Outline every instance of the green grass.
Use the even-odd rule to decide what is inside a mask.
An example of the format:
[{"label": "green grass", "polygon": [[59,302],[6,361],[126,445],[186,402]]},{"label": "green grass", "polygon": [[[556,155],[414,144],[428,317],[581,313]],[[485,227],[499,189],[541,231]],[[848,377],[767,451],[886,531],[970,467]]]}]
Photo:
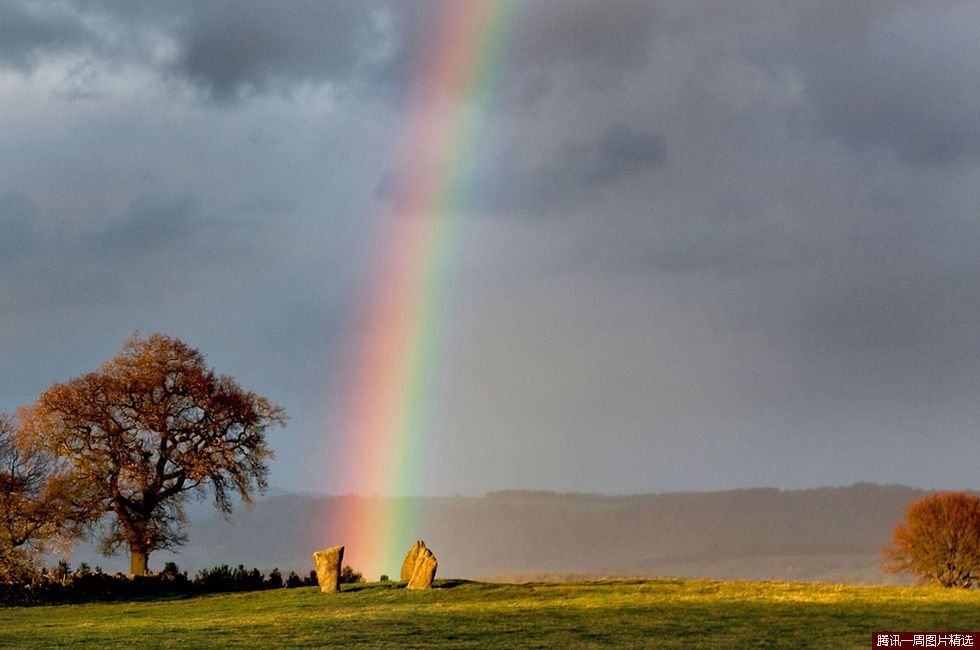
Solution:
[{"label": "green grass", "polygon": [[640,580],[522,585],[440,581],[432,591],[412,592],[382,584],[358,585],[340,594],[327,595],[312,588],[207,596],[178,600],[0,609],[0,647],[30,648],[73,647],[109,648],[336,647],[525,648],[583,647],[742,648],[760,647],[869,648],[871,631],[980,631],[980,592],[928,588],[868,587],[764,582],[759,583],[680,580]]}]

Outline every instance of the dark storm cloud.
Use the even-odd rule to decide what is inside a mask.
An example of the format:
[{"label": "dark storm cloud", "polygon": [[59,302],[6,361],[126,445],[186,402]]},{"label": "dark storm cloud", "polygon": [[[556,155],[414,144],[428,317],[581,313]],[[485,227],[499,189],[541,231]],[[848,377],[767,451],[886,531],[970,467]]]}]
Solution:
[{"label": "dark storm cloud", "polygon": [[[980,92],[972,64],[980,55],[974,28],[980,13],[975,3],[821,3],[812,5],[763,1],[724,5],[714,2],[553,2],[549,0],[519,6],[517,23],[505,57],[514,66],[504,83],[503,96],[538,97],[552,89],[557,76],[570,75],[581,84],[624,84],[623,72],[641,69],[656,57],[656,45],[674,35],[713,36],[715,41],[697,56],[720,55],[798,76],[815,128],[854,147],[888,147],[911,161],[933,162],[980,154],[980,120],[975,119]],[[184,80],[216,100],[231,100],[266,92],[289,93],[298,84],[406,83],[414,71],[439,4],[432,2],[394,3],[321,2],[310,0],[276,4],[256,2],[89,2],[65,5],[7,2],[0,6],[0,60],[24,70],[58,54],[81,55],[131,64],[140,61],[171,77]],[[168,41],[173,50],[163,58],[148,51],[152,35]]]},{"label": "dark storm cloud", "polygon": [[658,167],[664,163],[666,149],[665,138],[659,134],[636,131],[624,125],[618,124],[610,126],[589,141],[569,140],[562,144],[555,156],[535,168],[523,168],[509,160],[494,166],[495,173],[477,180],[479,208],[495,212],[519,212],[523,214],[542,215],[573,205],[594,202],[596,193],[626,177]]},{"label": "dark storm cloud", "polygon": [[[213,99],[226,101],[269,92],[288,93],[299,83],[374,84],[386,84],[402,91],[415,73],[429,44],[431,30],[444,4],[429,0],[413,2],[356,2],[302,0],[281,4],[219,0],[205,3],[180,1],[161,3],[99,0],[68,5],[70,10],[10,1],[0,8],[6,14],[1,24],[0,54],[11,64],[27,69],[45,58],[66,54],[88,56],[126,64],[139,62],[192,84]],[[622,69],[640,67],[647,59],[655,11],[645,2],[622,2],[611,8],[585,0],[570,2],[538,2],[519,7],[514,38],[505,57],[524,70],[518,85],[543,84],[554,66],[574,66],[608,82]],[[149,43],[162,37],[172,46],[172,52],[163,58],[149,50]],[[99,24],[98,32],[85,25]]]},{"label": "dark storm cloud", "polygon": [[347,81],[365,69],[380,37],[377,27],[372,21],[371,3],[329,2],[311,0],[285,3],[237,2],[191,3],[182,23],[172,34],[178,45],[178,53],[173,69],[220,99],[230,99],[257,92],[288,90],[290,86],[302,82]]},{"label": "dark storm cloud", "polygon": [[[9,64],[28,70],[45,59],[62,55],[86,55],[119,64],[143,63],[187,81],[214,99],[231,100],[265,92],[288,93],[297,83],[349,82],[359,75],[370,74],[382,46],[376,18],[379,4],[298,0],[282,4],[258,2],[83,2],[63,8],[32,3],[5,2],[0,9],[0,57]],[[167,39],[174,53],[162,59],[148,50],[151,39]],[[86,27],[86,21],[101,25],[97,32]]]},{"label": "dark storm cloud", "polygon": [[[562,152],[575,151],[576,128],[607,120],[636,131],[659,133],[670,150],[655,170],[609,192],[590,192],[581,172],[557,172],[559,155],[507,177],[498,166],[486,192],[491,209],[539,215],[554,206],[579,215],[577,224],[588,224],[578,236],[561,239],[562,227],[551,224],[555,245],[538,247],[540,251],[560,250],[553,263],[573,275],[585,268],[616,283],[639,277],[649,283],[649,301],[713,330],[706,343],[680,331],[671,343],[707,368],[727,362],[738,369],[716,396],[737,404],[741,377],[763,377],[761,395],[745,409],[769,410],[765,391],[783,407],[813,416],[818,430],[828,404],[870,420],[904,411],[908,422],[921,422],[959,412],[976,386],[980,341],[970,323],[980,322],[980,303],[974,295],[980,283],[980,226],[974,217],[979,88],[971,72],[980,15],[971,4],[860,3],[661,3],[652,23],[648,61],[599,94],[577,83],[592,76],[584,68],[562,63],[548,67],[554,78],[514,144],[546,134],[551,143],[562,119],[568,120]],[[866,440],[908,436],[911,425],[858,424],[856,419],[841,430]],[[746,350],[756,346],[766,360],[708,355],[730,337]],[[707,370],[689,390],[699,390],[718,379]],[[802,429],[802,420],[788,419],[786,427]]]},{"label": "dark storm cloud", "polygon": [[638,67],[646,63],[650,49],[652,28],[658,16],[657,4],[644,1],[627,0],[613,4],[580,0],[545,0],[522,5],[513,51],[508,53],[521,66],[531,65],[545,67],[586,64],[613,70]]},{"label": "dark storm cloud", "polygon": [[[807,105],[790,119],[858,149],[876,147],[895,152],[915,163],[936,163],[980,155],[980,122],[977,118],[980,90],[973,64],[980,56],[980,42],[975,38],[980,9],[975,3],[952,0],[925,5],[914,2],[830,2],[810,4],[761,1],[732,4],[713,2],[668,2],[607,5],[603,3],[532,3],[522,16],[526,22],[517,30],[510,55],[522,67],[506,81],[521,98],[538,98],[555,87],[557,77],[568,74],[580,85],[642,83],[623,74],[648,64],[691,65],[693,75],[709,74],[721,64],[740,61],[761,71],[796,79]],[[658,47],[680,38],[702,43],[690,61],[660,62],[657,57],[669,56]],[[690,92],[704,81],[692,77]]]},{"label": "dark storm cloud", "polygon": [[563,146],[560,158],[572,162],[572,167],[577,168],[571,175],[576,177],[588,186],[597,187],[616,180],[622,176],[662,164],[665,156],[665,143],[662,135],[638,132],[626,126],[620,125],[613,125],[604,130],[596,139],[588,143],[571,142]]},{"label": "dark storm cloud", "polygon": [[[484,137],[473,140],[471,202],[461,204],[445,317],[448,345],[443,423],[432,422],[433,493],[526,487],[620,491],[900,479],[921,439],[944,437],[962,471],[972,456],[980,362],[980,256],[977,43],[980,10],[969,2],[785,2],[781,0],[624,2],[542,0],[517,3],[489,98],[453,97]],[[392,150],[412,120],[406,100],[444,5],[438,2],[142,2],[94,0],[51,4],[0,3],[0,65],[28,74],[2,74],[0,124],[0,360],[22,374],[0,376],[0,395],[10,406],[57,378],[91,368],[134,329],[171,331],[256,379],[307,412],[294,414],[277,480],[298,487],[317,459],[308,450],[331,436],[322,413],[343,400],[342,358],[351,351],[364,283],[374,267],[369,244],[392,181]]]},{"label": "dark storm cloud", "polygon": [[714,49],[732,57],[741,57],[761,69],[782,71],[797,77],[818,131],[856,148],[878,147],[896,152],[907,160],[919,163],[943,162],[980,154],[980,123],[976,118],[976,108],[980,103],[980,91],[973,65],[980,53],[976,32],[980,11],[976,3],[953,0],[938,2],[823,2],[819,3],[747,2],[719,7],[717,3],[669,3],[667,23],[680,33],[710,32],[718,36]]},{"label": "dark storm cloud", "polygon": [[48,3],[22,3],[11,0],[0,3],[0,61],[19,69],[30,69],[44,56],[73,50],[92,40],[94,36],[77,15],[56,4]]},{"label": "dark storm cloud", "polygon": [[980,8],[974,2],[880,5],[874,14],[868,8],[853,11],[861,19],[846,25],[847,13],[806,16],[814,22],[798,24],[799,44],[792,61],[803,77],[808,98],[812,101],[822,130],[853,145],[889,147],[911,161],[926,163],[953,160],[963,155],[980,156],[980,122],[977,118],[980,94],[974,63],[980,55],[976,29],[980,18]]}]

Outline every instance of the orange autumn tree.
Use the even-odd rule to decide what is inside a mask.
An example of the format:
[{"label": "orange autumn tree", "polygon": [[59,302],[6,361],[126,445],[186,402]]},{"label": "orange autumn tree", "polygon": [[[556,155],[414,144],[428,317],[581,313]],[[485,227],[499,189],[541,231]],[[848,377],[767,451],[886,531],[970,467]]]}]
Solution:
[{"label": "orange autumn tree", "polygon": [[242,389],[232,377],[219,375],[206,366],[203,354],[175,338],[157,333],[145,338],[133,334],[125,343],[120,354],[100,366],[96,371],[46,389],[32,406],[20,409],[21,433],[64,461],[69,479],[95,515],[110,514],[108,526],[101,531],[102,550],[108,554],[126,545],[131,555],[131,575],[145,575],[150,551],[172,548],[186,541],[182,528],[186,523],[185,504],[190,496],[211,494],[219,511],[231,513],[234,495],[251,504],[254,491],[267,488],[268,461],[274,456],[264,436],[270,427],[285,425],[285,411],[264,397]]},{"label": "orange autumn tree", "polygon": [[892,545],[884,550],[884,568],[895,573],[911,573],[924,583],[934,583],[946,587],[972,588],[980,582],[980,498],[962,493],[941,493],[926,497],[912,503],[907,509],[904,520],[894,527]]},{"label": "orange autumn tree", "polygon": [[36,570],[35,562],[53,543],[66,542],[75,537],[88,522],[86,509],[77,507],[78,496],[65,480],[54,457],[35,444],[17,439],[14,419],[4,413],[0,413],[0,582],[21,582],[29,578]]}]

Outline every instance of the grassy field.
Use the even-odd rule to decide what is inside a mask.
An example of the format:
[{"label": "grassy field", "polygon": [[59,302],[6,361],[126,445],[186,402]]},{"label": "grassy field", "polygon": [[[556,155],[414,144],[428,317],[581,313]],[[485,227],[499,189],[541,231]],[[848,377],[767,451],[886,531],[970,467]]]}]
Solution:
[{"label": "grassy field", "polygon": [[179,600],[0,609],[0,647],[28,648],[79,647],[104,648],[345,647],[493,648],[610,647],[717,648],[775,647],[870,648],[871,630],[964,632],[980,630],[980,593],[926,588],[867,587],[782,583],[724,582],[664,579],[555,584],[496,584],[438,580],[436,590],[412,592],[382,584],[356,585],[340,594],[325,595],[312,588],[206,596]]}]

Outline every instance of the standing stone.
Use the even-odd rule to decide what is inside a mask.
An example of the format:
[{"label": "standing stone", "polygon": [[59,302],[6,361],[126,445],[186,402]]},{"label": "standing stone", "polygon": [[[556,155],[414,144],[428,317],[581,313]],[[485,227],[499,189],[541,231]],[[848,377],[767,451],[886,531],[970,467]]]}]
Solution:
[{"label": "standing stone", "polygon": [[416,540],[406,556],[401,567],[399,581],[404,582],[410,581],[414,572],[416,560],[419,554],[426,546],[422,540]]},{"label": "standing stone", "polygon": [[321,592],[328,593],[335,593],[339,591],[341,567],[344,551],[344,545],[332,547],[313,553],[313,559],[315,564],[317,577]]},{"label": "standing stone", "polygon": [[437,568],[437,559],[431,551],[423,545],[416,558],[413,573],[407,585],[407,589],[414,590],[428,589],[432,587]]}]

